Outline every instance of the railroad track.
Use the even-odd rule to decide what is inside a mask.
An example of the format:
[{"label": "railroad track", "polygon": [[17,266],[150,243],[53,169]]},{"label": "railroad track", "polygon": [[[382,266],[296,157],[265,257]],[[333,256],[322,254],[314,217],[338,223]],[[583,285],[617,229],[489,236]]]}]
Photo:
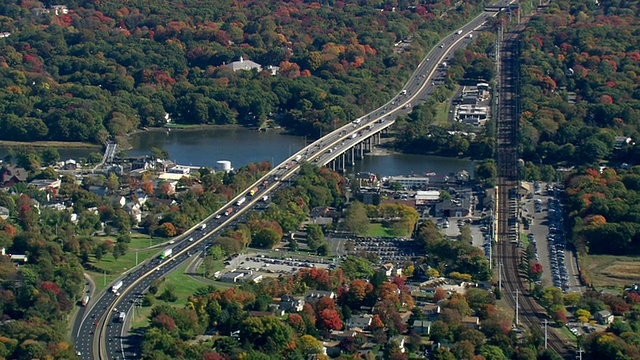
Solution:
[{"label": "railroad track", "polygon": [[[545,320],[550,320],[542,307],[536,303],[529,293],[519,267],[520,256],[518,221],[520,204],[518,194],[520,181],[518,167],[518,145],[519,141],[518,130],[520,109],[518,96],[519,92],[519,31],[506,33],[500,48],[500,62],[498,96],[497,117],[497,197],[497,256],[502,265],[503,285],[502,296],[513,310],[518,303],[518,315],[515,322],[526,325],[530,330],[541,327]],[[575,353],[571,345],[563,340],[553,329],[549,328],[547,345],[564,359],[573,359]]]}]

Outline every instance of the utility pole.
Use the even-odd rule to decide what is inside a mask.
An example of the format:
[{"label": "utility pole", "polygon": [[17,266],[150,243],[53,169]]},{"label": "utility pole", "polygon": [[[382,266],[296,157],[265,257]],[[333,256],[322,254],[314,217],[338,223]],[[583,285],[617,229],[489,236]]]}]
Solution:
[{"label": "utility pole", "polygon": [[498,288],[501,292],[502,290],[502,262],[499,262],[498,266],[499,266],[498,272],[499,274]]},{"label": "utility pole", "polygon": [[516,287],[515,296],[515,322],[516,326],[519,326],[519,297],[518,290]]}]

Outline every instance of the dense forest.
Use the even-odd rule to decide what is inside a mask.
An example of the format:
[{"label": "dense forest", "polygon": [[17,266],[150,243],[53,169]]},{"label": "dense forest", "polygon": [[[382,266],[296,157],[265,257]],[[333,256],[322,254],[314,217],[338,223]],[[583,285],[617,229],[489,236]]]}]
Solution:
[{"label": "dense forest", "polygon": [[[167,113],[174,123],[263,125],[271,119],[301,134],[317,136],[381,104],[398,89],[424,54],[424,50],[435,43],[442,33],[450,31],[482,9],[478,1],[467,1],[452,5],[448,0],[420,3],[388,1],[371,2],[349,1],[218,1],[214,3],[189,0],[152,2],[107,0],[103,1],[63,1],[67,9],[53,9],[50,2],[24,1],[6,1],[0,4],[0,121],[0,139],[29,141],[50,140],[102,142],[111,134],[124,134],[141,127],[165,125]],[[233,71],[225,66],[241,57],[261,64],[263,71]],[[279,73],[273,77],[267,66],[279,66]],[[398,48],[397,43],[407,39],[411,41]]]},{"label": "dense forest", "polygon": [[[637,163],[640,158],[640,153],[634,144],[640,136],[640,68],[638,62],[640,58],[638,33],[640,24],[637,20],[640,9],[638,1],[601,1],[553,1],[544,14],[532,18],[522,35],[521,46],[521,136],[522,156],[525,161],[524,177],[531,179],[553,179],[553,170],[548,168],[560,164],[573,165],[596,164],[602,160],[614,160],[619,163]],[[632,141],[616,141],[616,136],[630,137]]]}]

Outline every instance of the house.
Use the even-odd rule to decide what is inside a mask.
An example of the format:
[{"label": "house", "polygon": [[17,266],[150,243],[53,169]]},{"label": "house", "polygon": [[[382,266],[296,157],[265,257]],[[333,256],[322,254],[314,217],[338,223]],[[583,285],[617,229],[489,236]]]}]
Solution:
[{"label": "house", "polygon": [[21,262],[25,263],[29,260],[28,259],[26,255],[16,254],[7,254],[5,248],[2,248],[0,252],[3,256],[8,256],[14,262]]},{"label": "house", "polygon": [[405,337],[401,335],[397,335],[399,336],[395,336],[390,339],[389,338],[389,343],[393,342],[397,344],[401,352],[404,353],[405,351],[404,344],[405,346]]},{"label": "house", "polygon": [[365,329],[371,324],[373,316],[370,314],[364,314],[362,315],[354,315],[346,321],[347,328],[350,329],[357,328],[361,329]]},{"label": "house", "polygon": [[218,279],[220,281],[234,283],[238,282],[242,279],[241,278],[245,276],[245,274],[241,272],[228,272],[224,274]]},{"label": "house", "polygon": [[357,331],[351,330],[346,330],[342,331],[338,330],[332,330],[329,335],[330,338],[336,340],[340,341],[347,338],[355,338],[358,333]]},{"label": "house", "polygon": [[425,191],[417,191],[415,197],[415,201],[416,205],[425,205],[428,203],[432,203],[438,201],[440,197],[440,192],[437,190],[429,190]]},{"label": "house", "polygon": [[286,295],[282,297],[282,298],[278,305],[279,305],[280,309],[282,309],[287,312],[299,312],[303,310],[304,304],[304,299]]},{"label": "house", "polygon": [[10,217],[10,212],[8,208],[0,206],[0,219],[5,220]]},{"label": "house", "polygon": [[263,275],[258,273],[254,273],[256,274],[251,274],[240,279],[241,281],[246,282],[260,283],[263,279]]},{"label": "house", "polygon": [[632,138],[631,138],[627,136],[616,136],[614,139],[615,143],[614,147],[617,149],[619,149],[623,147],[632,143]]},{"label": "house", "polygon": [[6,38],[10,36],[11,34],[11,32],[0,32],[0,38]]},{"label": "house", "polygon": [[380,268],[380,271],[384,272],[384,274],[388,277],[392,276],[393,268],[394,270],[394,265],[391,263],[385,263],[387,264],[383,264]]},{"label": "house", "polygon": [[415,320],[413,323],[413,331],[420,335],[430,335],[431,323],[432,325],[431,321],[423,320]]},{"label": "house", "polygon": [[470,216],[473,212],[473,204],[471,196],[462,196],[455,199],[447,199],[440,202],[435,205],[435,216],[443,218],[454,217],[465,217]]},{"label": "house", "polygon": [[88,191],[96,195],[101,196],[105,196],[107,193],[107,189],[106,187],[96,186],[89,186]]},{"label": "house", "polygon": [[23,182],[27,181],[28,173],[24,168],[11,165],[7,164],[0,168],[0,184],[4,187],[10,187],[17,183]]},{"label": "house", "polygon": [[405,190],[409,189],[420,188],[424,188],[428,186],[430,181],[428,177],[415,177],[397,176],[393,176],[388,178],[388,184],[395,183],[399,183]]},{"label": "house", "polygon": [[77,162],[73,159],[69,159],[64,162],[64,170],[76,170],[78,166],[77,167]]},{"label": "house", "polygon": [[477,329],[476,330],[480,328],[480,322],[479,317],[475,316],[466,316],[462,319],[461,324],[462,326],[473,329]]},{"label": "house", "polygon": [[29,183],[29,185],[34,187],[39,191],[45,191],[54,189],[58,189],[61,185],[61,180],[59,179],[35,179]]},{"label": "house", "polygon": [[335,293],[331,291],[313,290],[307,290],[305,293],[305,302],[308,303],[312,304],[316,302],[321,298],[324,297],[328,297],[332,299],[335,299]]},{"label": "house", "polygon": [[134,220],[136,225],[140,223],[142,220],[142,212],[140,204],[136,202],[129,202],[125,204],[124,209],[132,216]]},{"label": "house", "polygon": [[[262,66],[261,65],[250,60],[246,60],[241,56],[239,59],[239,61],[235,61],[229,64],[223,66],[230,68],[233,72],[235,72],[239,70],[251,71],[253,69],[257,69],[258,73],[262,70]],[[269,70],[272,72],[273,74],[273,70]]]},{"label": "house", "polygon": [[69,12],[69,11],[66,5],[53,5],[52,4],[51,9],[54,13],[54,14],[59,16],[60,15],[68,14]]},{"label": "house", "polygon": [[333,341],[323,341],[322,346],[323,344],[323,351],[324,355],[326,355],[330,357],[337,357],[341,355],[340,341],[335,340]]},{"label": "house", "polygon": [[612,313],[608,310],[603,310],[596,312],[594,317],[599,324],[606,325],[610,324],[614,321],[614,317]]}]

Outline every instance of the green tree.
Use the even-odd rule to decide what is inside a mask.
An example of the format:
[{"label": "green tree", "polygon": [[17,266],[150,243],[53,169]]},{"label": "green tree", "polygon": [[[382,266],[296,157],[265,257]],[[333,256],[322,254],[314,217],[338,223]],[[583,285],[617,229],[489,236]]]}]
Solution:
[{"label": "green tree", "polygon": [[108,177],[106,184],[107,189],[112,193],[113,193],[119,189],[119,181],[117,175],[113,172],[111,172]]},{"label": "green tree", "polygon": [[262,228],[252,236],[252,245],[256,247],[263,248],[271,248],[280,242],[281,238],[279,234],[273,229],[269,228]]},{"label": "green tree", "polygon": [[120,257],[124,255],[125,255],[128,250],[128,244],[124,242],[117,242],[114,246],[112,252],[113,256],[116,260]]},{"label": "green tree", "polygon": [[369,220],[365,206],[360,202],[355,201],[351,203],[345,213],[344,224],[345,230],[353,233],[357,235],[364,235],[368,232],[369,226]]},{"label": "green tree", "polygon": [[316,224],[310,224],[306,226],[307,238],[307,243],[309,250],[313,253],[317,253],[318,249],[324,242],[324,234],[321,227]]}]

